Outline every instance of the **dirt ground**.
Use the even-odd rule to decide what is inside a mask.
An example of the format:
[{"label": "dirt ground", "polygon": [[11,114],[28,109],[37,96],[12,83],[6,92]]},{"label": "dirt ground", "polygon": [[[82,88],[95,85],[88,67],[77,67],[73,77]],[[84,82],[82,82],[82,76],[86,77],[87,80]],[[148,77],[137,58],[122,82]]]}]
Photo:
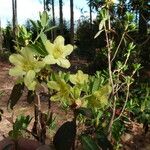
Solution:
[{"label": "dirt ground", "polygon": [[[1,140],[5,137],[7,137],[8,133],[12,128],[12,112],[8,112],[7,109],[7,105],[8,99],[14,84],[15,84],[15,78],[12,77],[8,75],[9,68],[12,66],[8,63],[4,62],[0,62],[0,92],[2,92],[2,96],[0,98],[0,110],[1,108],[4,112],[2,119],[2,120],[0,123],[0,140]],[[122,136],[122,140],[124,141],[123,148],[120,149],[127,150],[150,150],[150,133],[149,131],[146,135],[144,134],[143,133],[142,125],[135,123],[133,123],[132,128],[133,133],[129,133]],[[14,120],[16,116],[20,114],[29,115],[33,116],[33,106],[28,104],[26,101],[26,94],[24,94],[21,99],[15,107],[14,112],[13,111],[14,117],[13,116]],[[61,125],[64,121],[72,119],[69,117],[72,115],[68,115],[63,111],[60,108],[56,103],[52,103],[52,111],[54,111],[57,116],[56,124]],[[46,111],[47,109],[47,103],[48,102],[44,101],[42,103],[42,110]],[[60,115],[60,119],[59,117]]]},{"label": "dirt ground", "polygon": [[[0,123],[0,140],[1,140],[5,137],[7,137],[8,133],[12,128],[12,122],[14,122],[16,118],[16,116],[23,114],[24,115],[28,115],[33,116],[34,114],[34,109],[33,104],[28,104],[26,101],[27,92],[25,92],[15,107],[13,112],[8,112],[7,107],[8,100],[11,93],[11,91],[15,83],[15,78],[10,76],[9,75],[8,73],[11,66],[11,65],[5,62],[0,62],[0,93],[2,93],[2,95],[0,97],[0,110],[1,108],[4,112],[2,117],[2,121]],[[54,112],[54,115],[57,116],[56,121],[56,125],[61,125],[63,122],[71,120],[71,116],[69,112],[69,114],[67,114],[61,109],[57,103],[53,103],[51,104],[52,106],[51,111]],[[45,112],[48,110],[48,101],[43,99],[41,107],[41,110]],[[31,128],[31,127],[32,126],[28,127]],[[57,126],[56,127],[57,130]]]}]

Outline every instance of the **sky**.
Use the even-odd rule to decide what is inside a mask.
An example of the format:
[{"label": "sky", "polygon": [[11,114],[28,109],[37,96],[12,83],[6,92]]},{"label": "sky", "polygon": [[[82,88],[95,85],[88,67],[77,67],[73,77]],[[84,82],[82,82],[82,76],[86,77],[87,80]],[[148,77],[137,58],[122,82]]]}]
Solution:
[{"label": "sky", "polygon": [[[41,4],[42,0],[17,0],[17,4],[18,10],[17,8],[18,14],[18,23],[20,24],[24,24],[26,20],[30,18],[30,19],[37,20],[39,16],[39,12],[42,11],[43,11],[43,5]],[[11,22],[12,20],[12,0],[0,0],[0,14],[1,26],[4,27],[7,25],[8,21]],[[80,15],[81,17],[80,9],[83,8],[83,10],[87,13],[84,13],[85,17],[87,15],[89,15],[89,9],[87,6],[87,1],[85,0],[74,0],[74,16],[75,20],[79,19]],[[68,20],[70,19],[70,0],[63,0],[64,5],[63,6],[63,14],[65,19]],[[59,9],[58,0],[55,0],[56,4],[55,9],[55,14],[57,18],[59,15]]]}]

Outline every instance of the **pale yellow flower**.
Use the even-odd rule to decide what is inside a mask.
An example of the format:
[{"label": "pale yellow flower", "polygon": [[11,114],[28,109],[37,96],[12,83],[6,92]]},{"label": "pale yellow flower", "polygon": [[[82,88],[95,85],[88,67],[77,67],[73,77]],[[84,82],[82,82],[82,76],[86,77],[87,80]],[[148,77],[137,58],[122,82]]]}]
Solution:
[{"label": "pale yellow flower", "polygon": [[51,43],[51,42],[47,40],[45,44],[46,49],[49,54],[50,55],[48,55],[42,60],[47,64],[56,64],[64,68],[68,68],[70,67],[70,63],[68,59],[66,57],[71,54],[71,53],[73,50],[73,46],[69,44],[68,45],[64,45],[64,38],[62,36],[58,36],[54,41],[54,43]]},{"label": "pale yellow flower", "polygon": [[116,0],[107,0],[107,3],[116,3]]},{"label": "pale yellow flower", "polygon": [[23,78],[25,84],[29,90],[34,90],[36,85],[36,83],[35,79],[36,73],[37,73],[44,67],[45,63],[41,61],[38,61],[34,56],[35,54],[31,51],[32,50],[27,48],[29,47],[26,47],[22,48],[22,49],[19,54],[13,54],[9,57],[9,61],[16,66],[14,66],[14,67],[9,70],[9,74],[12,76],[14,76],[18,77]]},{"label": "pale yellow flower", "polygon": [[79,71],[75,74],[70,75],[70,82],[74,84],[83,84],[87,82],[88,82],[88,74],[84,74],[81,70],[77,70]]}]

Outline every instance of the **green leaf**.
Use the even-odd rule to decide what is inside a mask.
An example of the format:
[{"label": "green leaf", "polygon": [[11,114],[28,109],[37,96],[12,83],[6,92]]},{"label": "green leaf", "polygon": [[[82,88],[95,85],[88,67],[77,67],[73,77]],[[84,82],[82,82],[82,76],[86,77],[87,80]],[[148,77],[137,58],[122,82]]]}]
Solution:
[{"label": "green leaf", "polygon": [[113,150],[113,146],[112,146],[110,141],[108,140],[106,135],[105,134],[101,132],[102,133],[97,134],[96,137],[98,145],[100,146],[102,150]]},{"label": "green leaf", "polygon": [[64,77],[64,79],[67,83],[69,81],[70,73],[66,73]]},{"label": "green leaf", "polygon": [[52,90],[60,91],[60,89],[61,91],[60,86],[57,82],[53,81],[48,81],[48,83],[47,84],[49,89],[54,89]]},{"label": "green leaf", "polygon": [[37,20],[37,24],[38,30],[41,30],[43,28],[41,24],[41,21]]},{"label": "green leaf", "polygon": [[37,44],[31,44],[27,46],[28,48],[37,53],[43,56],[45,56],[49,53],[44,49],[46,48],[42,47],[42,44],[37,42],[35,43]]},{"label": "green leaf", "polygon": [[33,26],[34,29],[38,30],[38,27],[36,22],[32,20],[29,20]]},{"label": "green leaf", "polygon": [[41,19],[41,23],[42,27],[45,27],[47,25],[48,21],[48,15],[46,11],[43,11],[43,12],[40,19]]},{"label": "green leaf", "polygon": [[125,18],[128,22],[132,22],[134,18],[134,15],[132,14],[133,13],[127,12],[126,11]]},{"label": "green leaf", "polygon": [[22,131],[26,130],[28,126],[32,119],[29,115],[27,116],[19,115],[16,119],[14,124],[13,125],[13,131],[12,129],[9,133],[9,136],[14,139],[17,139],[21,136],[23,136],[23,132]]},{"label": "green leaf", "polygon": [[96,78],[95,77],[92,88],[92,94],[93,92],[98,90],[100,86],[100,79]]},{"label": "green leaf", "polygon": [[104,19],[102,19],[99,25],[99,31],[101,31],[104,26],[106,20]]},{"label": "green leaf", "polygon": [[13,108],[16,104],[22,95],[23,93],[24,88],[24,84],[19,83],[19,84],[14,85],[13,89],[12,90],[11,94],[9,98],[7,108],[8,106],[8,111],[9,109],[13,109]]},{"label": "green leaf", "polygon": [[95,38],[96,38],[105,30],[102,30],[98,31],[94,37]]},{"label": "green leaf", "polygon": [[119,142],[120,138],[122,134],[126,129],[124,124],[123,121],[119,120],[118,120],[114,122],[112,128],[112,134],[114,139]]},{"label": "green leaf", "polygon": [[78,87],[74,86],[72,89],[72,92],[75,99],[81,98],[80,97],[81,91]]},{"label": "green leaf", "polygon": [[44,32],[47,32],[53,29],[57,28],[57,26],[55,26],[47,28]]},{"label": "green leaf", "polygon": [[48,40],[46,35],[42,32],[41,31],[40,37],[43,43],[44,44],[45,44],[47,40]]},{"label": "green leaf", "polygon": [[81,142],[83,146],[83,150],[99,150],[100,149],[96,142],[94,142],[96,141],[89,136],[87,135],[81,135]]},{"label": "green leaf", "polygon": [[75,121],[68,121],[66,122],[59,128],[54,137],[54,142],[53,142],[56,149],[57,150],[71,150],[73,145],[75,141],[76,133],[76,125]]},{"label": "green leaf", "polygon": [[103,113],[103,112],[99,110],[97,115],[96,118],[96,126],[98,126],[100,122],[100,118],[102,117]]},{"label": "green leaf", "polygon": [[78,114],[83,114],[81,115],[85,116],[89,118],[93,118],[94,117],[92,111],[92,109],[88,108],[81,107],[77,109],[74,111]]}]

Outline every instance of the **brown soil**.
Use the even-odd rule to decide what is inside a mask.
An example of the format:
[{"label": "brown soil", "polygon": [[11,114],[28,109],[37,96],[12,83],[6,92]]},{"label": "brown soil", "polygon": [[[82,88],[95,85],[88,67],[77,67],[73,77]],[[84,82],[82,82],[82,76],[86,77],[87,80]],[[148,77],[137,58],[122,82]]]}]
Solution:
[{"label": "brown soil", "polygon": [[[4,112],[2,119],[2,120],[0,123],[0,142],[3,138],[8,136],[8,132],[12,129],[12,123],[19,114],[29,115],[33,116],[33,105],[31,104],[29,105],[26,101],[26,92],[19,101],[17,105],[16,105],[13,113],[12,112],[8,112],[7,109],[7,104],[9,97],[10,94],[14,84],[15,84],[15,78],[10,76],[9,76],[8,72],[11,65],[5,62],[0,62],[0,92],[2,92],[2,96],[0,98],[0,110],[1,108]],[[132,128],[132,132],[121,137],[124,142],[123,147],[119,149],[130,150],[150,150],[150,133],[149,131],[146,135],[144,134],[143,133],[142,125],[141,124],[133,123]],[[56,120],[56,124],[59,126],[64,122],[68,120],[71,120],[71,116],[69,112],[69,114],[67,114],[61,109],[57,103],[52,103],[52,110],[56,115],[57,116]],[[42,104],[42,109],[43,111],[47,111],[47,101],[43,101]],[[12,113],[13,114],[13,118],[12,115]],[[31,128],[31,127],[32,126],[28,127]]]},{"label": "brown soil", "polygon": [[[0,92],[2,92],[2,94],[0,98],[0,110],[1,108],[4,112],[2,117],[2,121],[0,123],[0,140],[4,139],[3,138],[8,136],[8,132],[12,129],[12,122],[14,122],[16,118],[16,116],[23,114],[24,115],[28,115],[33,116],[34,114],[34,109],[33,104],[29,104],[26,102],[26,98],[27,92],[25,91],[21,98],[14,108],[13,112],[9,112],[7,109],[7,105],[9,97],[11,93],[11,91],[15,83],[15,78],[10,76],[9,75],[8,73],[11,66],[10,64],[2,62],[0,62],[0,69],[1,67],[0,74]],[[71,120],[71,117],[70,112],[66,114],[66,112],[61,108],[60,108],[59,104],[56,103],[52,103],[51,110],[54,114],[56,117],[56,126],[56,130],[63,122]],[[48,110],[48,101],[43,99],[41,107],[42,112],[47,112]],[[32,126],[28,127],[31,128],[31,127]],[[54,132],[50,133],[53,134],[53,133]]]}]

